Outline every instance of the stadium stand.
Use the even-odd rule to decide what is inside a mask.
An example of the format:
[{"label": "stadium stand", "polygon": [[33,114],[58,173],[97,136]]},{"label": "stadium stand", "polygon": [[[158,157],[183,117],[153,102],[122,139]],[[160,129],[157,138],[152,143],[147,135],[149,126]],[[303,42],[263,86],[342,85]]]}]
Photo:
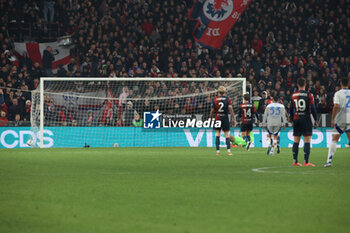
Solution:
[{"label": "stadium stand", "polygon": [[277,92],[288,109],[291,95],[295,90],[297,77],[307,78],[308,88],[314,95],[318,111],[324,113],[331,113],[333,96],[341,77],[350,77],[350,0],[329,1],[303,0],[297,1],[289,0],[253,1],[230,32],[221,50],[215,51],[204,48],[194,41],[192,35],[193,22],[188,20],[187,14],[193,4],[192,0],[165,1],[157,0],[128,0],[124,1],[106,0],[88,0],[28,1],[0,0],[0,61],[0,107],[1,112],[0,125],[19,125],[20,120],[28,125],[31,99],[29,91],[34,90],[38,85],[40,77],[45,75],[43,67],[38,63],[33,63],[27,56],[19,57],[14,50],[13,42],[22,42],[26,41],[47,42],[60,36],[71,35],[75,46],[71,51],[71,60],[67,67],[60,67],[56,76],[79,77],[160,77],[247,77],[247,84],[253,86],[253,98],[257,108],[265,90],[268,97],[271,92]]}]

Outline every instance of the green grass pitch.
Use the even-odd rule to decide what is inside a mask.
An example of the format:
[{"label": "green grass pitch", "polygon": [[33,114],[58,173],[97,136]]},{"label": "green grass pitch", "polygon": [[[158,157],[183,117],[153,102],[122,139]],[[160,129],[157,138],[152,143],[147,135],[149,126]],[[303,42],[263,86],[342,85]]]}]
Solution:
[{"label": "green grass pitch", "polygon": [[[334,166],[330,168],[322,168],[327,156],[327,149],[311,148],[311,161],[318,167],[291,167],[292,157],[290,148],[282,148],[281,154],[271,157],[266,154],[265,149],[252,148],[250,153],[241,148],[233,148],[233,156],[227,157],[225,149],[221,149],[222,155],[217,158],[214,148],[87,148],[83,149],[20,149],[0,151],[0,232],[7,233],[134,233],[138,232],[147,233],[211,233],[215,232],[264,233],[314,233],[324,233],[350,232],[350,149],[338,149],[334,159]],[[301,162],[304,154],[300,149],[299,155]]]}]

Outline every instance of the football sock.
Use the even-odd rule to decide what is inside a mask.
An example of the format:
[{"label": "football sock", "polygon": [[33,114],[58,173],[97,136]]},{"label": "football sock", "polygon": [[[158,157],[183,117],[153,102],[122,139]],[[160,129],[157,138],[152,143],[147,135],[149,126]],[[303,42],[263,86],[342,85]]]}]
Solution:
[{"label": "football sock", "polygon": [[304,157],[305,163],[309,163],[310,148],[310,143],[305,143],[304,148]]},{"label": "football sock", "polygon": [[230,139],[228,138],[226,138],[226,142],[227,148],[229,151],[231,147],[230,143]]},{"label": "football sock", "polygon": [[251,138],[249,134],[247,137],[248,142],[252,141],[251,140]]},{"label": "football sock", "polygon": [[332,161],[332,159],[336,151],[336,144],[338,143],[332,140],[329,148],[328,155],[327,163],[331,163]]},{"label": "football sock", "polygon": [[278,136],[277,141],[277,146],[281,145],[280,144],[280,136]]},{"label": "football sock", "polygon": [[297,163],[298,161],[298,152],[299,148],[297,147],[299,147],[299,143],[296,143],[294,142],[292,150],[293,152],[293,157],[294,163]]},{"label": "football sock", "polygon": [[220,149],[220,136],[216,136],[216,150],[219,151]]}]

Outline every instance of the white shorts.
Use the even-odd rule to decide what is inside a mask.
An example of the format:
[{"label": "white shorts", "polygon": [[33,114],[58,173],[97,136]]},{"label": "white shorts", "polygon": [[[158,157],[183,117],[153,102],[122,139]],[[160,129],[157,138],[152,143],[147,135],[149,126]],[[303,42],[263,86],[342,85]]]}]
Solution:
[{"label": "white shorts", "polygon": [[344,133],[344,132],[349,133],[350,133],[350,124],[345,123],[338,125],[339,124],[335,124],[335,126],[333,130],[333,133],[336,134],[340,134],[340,135]]},{"label": "white shorts", "polygon": [[270,135],[272,134],[274,135],[278,135],[280,133],[281,127],[282,126],[267,126],[267,130]]}]

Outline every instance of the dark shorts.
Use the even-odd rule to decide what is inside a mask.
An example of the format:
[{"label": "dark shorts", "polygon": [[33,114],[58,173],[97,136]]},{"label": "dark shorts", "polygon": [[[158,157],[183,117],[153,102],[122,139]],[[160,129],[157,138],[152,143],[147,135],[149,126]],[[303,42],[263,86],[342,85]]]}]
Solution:
[{"label": "dark shorts", "polygon": [[243,132],[248,131],[252,131],[253,129],[253,124],[242,124],[241,127],[241,131]]},{"label": "dark shorts", "polygon": [[222,129],[224,131],[229,131],[230,129],[230,125],[228,117],[223,117],[218,121],[221,121],[221,127],[216,128],[214,124],[213,130],[214,129],[215,130],[220,130]]},{"label": "dark shorts", "polygon": [[294,120],[293,123],[293,136],[312,136],[312,124],[311,119],[300,119],[298,120]]}]

